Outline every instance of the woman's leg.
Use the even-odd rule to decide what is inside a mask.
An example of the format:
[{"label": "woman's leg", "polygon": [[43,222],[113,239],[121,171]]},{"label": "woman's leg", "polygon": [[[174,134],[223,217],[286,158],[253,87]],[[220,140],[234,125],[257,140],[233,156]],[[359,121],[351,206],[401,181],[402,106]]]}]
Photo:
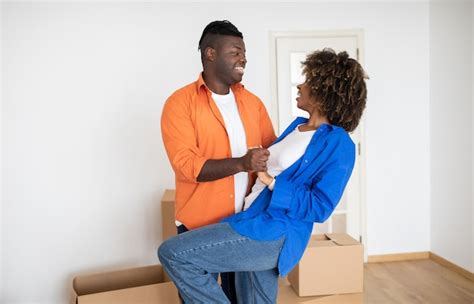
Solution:
[{"label": "woman's leg", "polygon": [[200,228],[177,236],[164,242],[158,250],[158,255],[163,266],[176,285],[185,302],[194,303],[230,303],[220,287],[210,273],[227,272],[241,272],[273,270],[274,282],[271,287],[260,290],[272,302],[276,300],[277,276],[276,270],[279,254],[284,240],[268,241],[256,241],[240,235],[233,230],[228,223],[221,223]]},{"label": "woman's leg", "polygon": [[[213,274],[213,276],[217,281],[219,274],[221,278],[221,287],[227,297],[230,301],[231,303],[236,304],[237,302],[235,286],[235,273],[233,272],[227,272],[223,273],[217,273]],[[182,223],[181,225],[177,227],[177,234],[179,234],[184,233],[189,231],[186,226],[185,227]],[[180,295],[180,299],[183,304],[184,302],[181,296]]]},{"label": "woman's leg", "polygon": [[278,272],[276,268],[272,269],[260,271],[237,272],[235,276],[236,294],[238,303],[253,303],[257,304],[264,303],[276,303],[276,300],[278,292]]}]

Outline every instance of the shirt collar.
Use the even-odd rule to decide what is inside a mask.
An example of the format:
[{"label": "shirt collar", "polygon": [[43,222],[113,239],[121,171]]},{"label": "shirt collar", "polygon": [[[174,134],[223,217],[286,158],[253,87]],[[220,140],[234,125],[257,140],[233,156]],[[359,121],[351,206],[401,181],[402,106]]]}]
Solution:
[{"label": "shirt collar", "polygon": [[[205,83],[201,72],[199,75],[197,82],[198,88],[199,89],[203,86],[208,90],[210,91],[206,84]],[[244,85],[240,83],[236,83],[231,86],[232,91],[234,92],[238,90],[240,90],[244,88]]]}]

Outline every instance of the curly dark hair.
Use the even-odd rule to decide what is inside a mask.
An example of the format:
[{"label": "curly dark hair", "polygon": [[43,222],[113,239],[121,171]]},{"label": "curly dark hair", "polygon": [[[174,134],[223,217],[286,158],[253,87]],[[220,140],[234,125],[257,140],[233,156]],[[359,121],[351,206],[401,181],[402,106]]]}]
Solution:
[{"label": "curly dark hair", "polygon": [[359,123],[361,117],[366,105],[367,92],[365,80],[367,77],[361,65],[355,60],[349,57],[348,53],[344,51],[337,54],[330,47],[325,49],[316,51],[308,55],[305,61],[302,62],[303,68],[303,74],[306,79],[306,83],[310,88],[310,94],[318,103],[321,114],[327,117],[330,123],[341,127],[350,132],[355,130]]}]

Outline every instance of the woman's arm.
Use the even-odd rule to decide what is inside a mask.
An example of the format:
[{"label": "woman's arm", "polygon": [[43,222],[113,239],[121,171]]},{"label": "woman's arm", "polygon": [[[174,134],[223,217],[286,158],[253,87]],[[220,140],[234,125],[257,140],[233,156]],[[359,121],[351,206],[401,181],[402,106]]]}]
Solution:
[{"label": "woman's arm", "polygon": [[355,158],[355,148],[352,142],[349,144],[339,144],[337,148],[331,153],[331,157],[327,160],[318,174],[314,174],[310,184],[306,183],[295,183],[280,175],[275,181],[272,198],[269,207],[271,209],[281,209],[286,210],[287,215],[291,218],[311,222],[324,222],[331,214],[340,200],[353,169]]}]

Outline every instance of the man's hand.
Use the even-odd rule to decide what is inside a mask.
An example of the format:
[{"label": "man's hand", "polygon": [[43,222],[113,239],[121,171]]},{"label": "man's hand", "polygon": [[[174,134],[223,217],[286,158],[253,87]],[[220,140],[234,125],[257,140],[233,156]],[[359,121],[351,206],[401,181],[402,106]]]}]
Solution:
[{"label": "man's hand", "polygon": [[259,180],[263,183],[268,186],[273,182],[274,178],[265,171],[263,172],[259,172],[257,173]]},{"label": "man's hand", "polygon": [[270,153],[267,149],[261,148],[250,148],[245,155],[240,158],[241,163],[242,167],[242,171],[252,172],[267,171],[267,161],[269,157]]},{"label": "man's hand", "polygon": [[239,158],[215,159],[210,159],[205,162],[197,178],[196,182],[207,182],[216,180],[242,172],[266,171],[267,167],[266,164],[270,153],[267,149],[259,148],[250,148],[246,154]]}]

